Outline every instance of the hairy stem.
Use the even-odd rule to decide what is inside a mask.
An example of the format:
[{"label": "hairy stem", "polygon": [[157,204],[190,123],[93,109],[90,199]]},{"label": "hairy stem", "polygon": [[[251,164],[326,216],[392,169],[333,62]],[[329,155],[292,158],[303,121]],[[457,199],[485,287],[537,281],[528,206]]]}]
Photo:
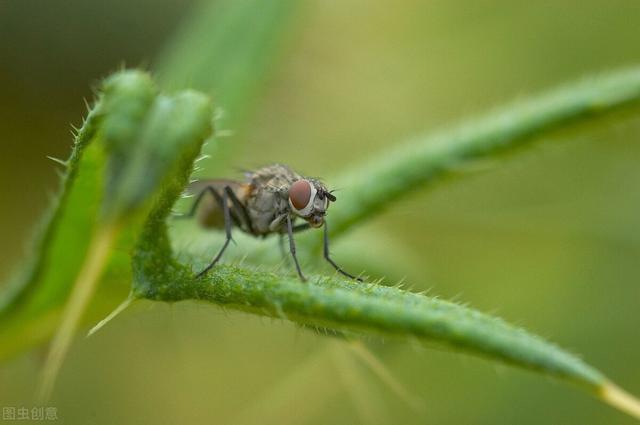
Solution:
[{"label": "hairy stem", "polygon": [[[338,278],[313,277],[304,285],[295,279],[264,272],[255,272],[242,268],[219,265],[211,275],[198,279],[186,271],[175,272],[158,280],[146,273],[159,259],[147,258],[149,266],[139,265],[142,275],[134,282],[134,294],[139,297],[167,301],[190,299],[200,300],[257,314],[286,319],[307,326],[325,327],[342,331],[371,333],[444,344],[454,349],[484,355],[510,363],[542,372],[583,385],[595,392],[605,379],[601,373],[570,354],[539,338],[501,320],[455,304],[393,288],[372,284],[359,284]],[[171,279],[169,286],[166,279]]]},{"label": "hairy stem", "polygon": [[363,163],[344,176],[332,179],[333,185],[341,188],[339,203],[331,212],[331,230],[333,235],[342,234],[354,225],[374,217],[399,198],[460,169],[466,163],[479,159],[494,156],[503,151],[524,145],[546,132],[583,120],[592,118],[640,101],[640,67],[627,70],[609,73],[597,78],[589,78],[509,106],[450,130],[429,136],[418,138]]}]

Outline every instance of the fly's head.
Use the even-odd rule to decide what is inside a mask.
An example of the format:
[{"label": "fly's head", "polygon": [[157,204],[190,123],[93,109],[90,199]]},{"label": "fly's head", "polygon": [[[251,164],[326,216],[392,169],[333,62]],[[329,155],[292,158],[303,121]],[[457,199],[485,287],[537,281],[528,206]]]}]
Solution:
[{"label": "fly's head", "polygon": [[301,179],[296,181],[290,186],[288,194],[288,203],[293,213],[307,221],[312,227],[316,228],[321,227],[324,223],[324,218],[330,202],[334,202],[336,199],[321,182],[311,179]]}]

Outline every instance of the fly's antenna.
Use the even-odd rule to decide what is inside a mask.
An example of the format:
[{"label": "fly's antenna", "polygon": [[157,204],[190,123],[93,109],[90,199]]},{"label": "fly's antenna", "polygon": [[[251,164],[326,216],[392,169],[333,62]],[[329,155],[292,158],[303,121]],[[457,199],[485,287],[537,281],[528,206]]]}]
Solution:
[{"label": "fly's antenna", "polygon": [[323,189],[318,191],[318,196],[319,194],[320,199],[324,200],[325,196],[329,201],[334,202],[336,201],[336,197],[331,193],[334,191],[327,191]]}]

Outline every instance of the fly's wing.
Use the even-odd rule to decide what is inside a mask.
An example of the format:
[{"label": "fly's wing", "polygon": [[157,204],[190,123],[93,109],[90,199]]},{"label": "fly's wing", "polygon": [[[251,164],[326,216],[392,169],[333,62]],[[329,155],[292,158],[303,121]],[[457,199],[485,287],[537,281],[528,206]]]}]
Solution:
[{"label": "fly's wing", "polygon": [[[242,205],[246,205],[246,201],[250,193],[250,187],[248,184],[232,180],[220,179],[206,179],[204,180],[199,180],[190,184],[187,189],[188,193],[194,195],[197,209],[196,214],[199,223],[206,228],[224,228],[224,214],[219,202],[213,194],[212,190],[222,198],[225,187],[230,187],[238,200]],[[229,199],[228,204],[231,211],[234,224],[243,227],[240,214],[233,202]]]}]

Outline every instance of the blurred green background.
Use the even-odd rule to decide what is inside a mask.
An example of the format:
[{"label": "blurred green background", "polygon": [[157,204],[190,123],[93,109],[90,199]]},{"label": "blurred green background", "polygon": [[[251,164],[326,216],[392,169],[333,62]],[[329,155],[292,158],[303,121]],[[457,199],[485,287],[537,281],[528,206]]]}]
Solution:
[{"label": "blurred green background", "polygon": [[[288,163],[306,174],[330,177],[377,151],[500,104],[581,76],[640,62],[640,5],[635,1],[450,2],[440,1],[328,1],[305,1],[293,21],[246,130],[224,141],[239,145],[238,154],[229,161],[229,172],[275,161]],[[392,282],[405,278],[411,287],[495,313],[575,351],[633,393],[640,394],[639,284],[640,244],[640,117],[629,112],[551,134],[527,151],[478,165],[476,173],[418,193],[350,234],[333,248],[336,260],[352,241],[379,236],[387,243],[372,250],[383,271],[386,257],[402,258],[403,267],[389,267],[387,278]],[[388,341],[371,341],[370,346],[409,391],[422,399],[424,411],[414,411],[356,359],[343,356],[330,340],[282,322],[262,319],[195,303],[166,304],[138,302],[92,338],[78,338],[61,373],[53,404],[64,424],[276,423],[280,424],[405,423],[464,424],[625,424],[633,421],[581,393],[535,375],[474,358]],[[50,1],[10,0],[0,3],[0,281],[5,281],[14,266],[28,254],[24,244],[57,185],[55,166],[45,155],[67,158],[71,145],[70,123],[79,124],[97,80],[124,65],[151,68],[193,3],[174,0]],[[43,351],[35,350],[0,366],[0,406],[30,406]]]}]

